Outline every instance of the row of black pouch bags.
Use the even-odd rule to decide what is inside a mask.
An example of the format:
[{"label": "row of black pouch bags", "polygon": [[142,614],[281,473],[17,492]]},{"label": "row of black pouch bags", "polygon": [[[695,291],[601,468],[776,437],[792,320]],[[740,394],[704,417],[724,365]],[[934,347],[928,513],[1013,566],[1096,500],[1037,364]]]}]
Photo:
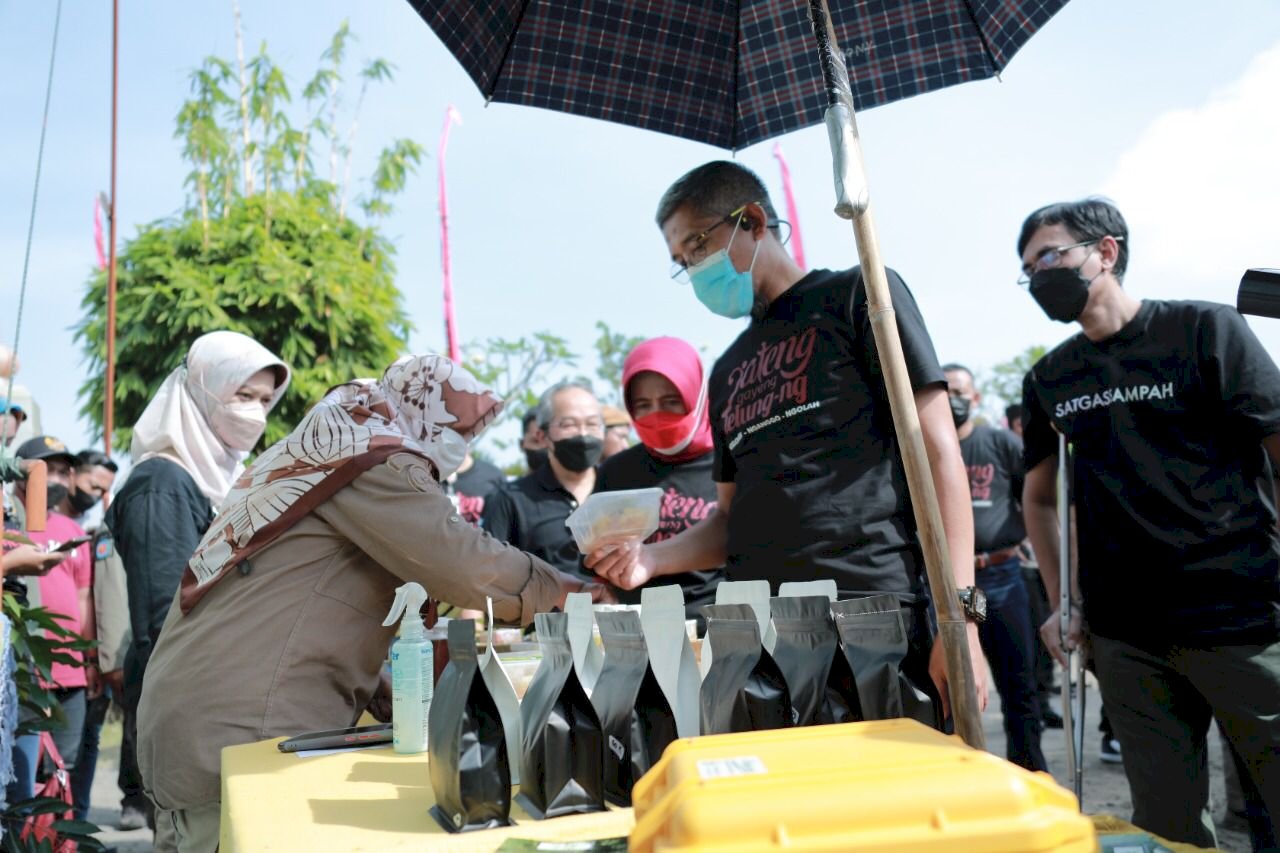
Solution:
[{"label": "row of black pouch bags", "polygon": [[[632,786],[660,758],[667,745],[683,734],[678,717],[690,711],[665,666],[663,684],[651,663],[640,614],[626,610],[595,614],[604,647],[603,662],[590,697],[581,680],[569,639],[569,615],[562,613],[536,614],[535,623],[543,657],[520,707],[521,755],[511,756],[499,708],[479,672],[473,623],[464,619],[449,624],[450,662],[437,686],[429,718],[430,773],[436,801],[431,813],[444,829],[455,832],[510,826],[512,764],[519,767],[520,789],[517,799],[530,815],[541,818],[604,810],[606,802],[629,806]],[[898,599],[888,595],[833,602],[826,595],[771,598],[772,653],[766,650],[755,608],[748,604],[722,604],[703,607],[711,660],[697,692],[700,733],[713,734],[903,717],[935,725],[934,703],[900,671],[908,639]],[[682,622],[677,619],[670,624],[687,651]],[[681,674],[687,689],[692,658],[690,653]],[[649,642],[668,642],[666,629],[660,639],[649,631]]]}]

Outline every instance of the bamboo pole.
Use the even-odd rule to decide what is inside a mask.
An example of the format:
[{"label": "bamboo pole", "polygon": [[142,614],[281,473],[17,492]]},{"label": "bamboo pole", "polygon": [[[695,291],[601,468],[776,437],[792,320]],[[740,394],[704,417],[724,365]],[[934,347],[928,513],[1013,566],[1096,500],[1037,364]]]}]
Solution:
[{"label": "bamboo pole", "polygon": [[967,637],[966,623],[958,598],[936,492],[906,366],[884,266],[869,203],[847,69],[838,48],[827,0],[809,0],[809,8],[829,99],[827,124],[832,146],[837,192],[836,214],[852,221],[874,336],[909,489],[945,655],[952,712],[958,734],[973,748],[986,748]]}]

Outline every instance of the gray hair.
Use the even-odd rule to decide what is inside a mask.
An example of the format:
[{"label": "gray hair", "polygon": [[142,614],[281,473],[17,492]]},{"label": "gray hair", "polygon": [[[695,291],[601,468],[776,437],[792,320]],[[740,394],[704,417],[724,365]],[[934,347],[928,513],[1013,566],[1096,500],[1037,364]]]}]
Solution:
[{"label": "gray hair", "polygon": [[[537,421],[540,428],[546,431],[550,425],[554,412],[554,399],[556,395],[563,391],[575,388],[583,390],[595,397],[594,390],[587,382],[580,380],[565,380],[556,383],[546,390],[541,396],[537,405]],[[599,403],[597,399],[597,407]]]}]

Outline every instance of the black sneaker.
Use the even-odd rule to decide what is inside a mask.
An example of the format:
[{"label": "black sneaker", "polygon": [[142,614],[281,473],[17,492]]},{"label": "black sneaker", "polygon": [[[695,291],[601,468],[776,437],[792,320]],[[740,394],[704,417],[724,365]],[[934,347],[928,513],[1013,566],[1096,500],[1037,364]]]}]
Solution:
[{"label": "black sneaker", "polygon": [[1063,719],[1060,714],[1050,707],[1044,707],[1041,711],[1041,720],[1044,728],[1049,729],[1062,729],[1064,724]]},{"label": "black sneaker", "polygon": [[1112,764],[1118,764],[1122,763],[1121,749],[1118,740],[1110,736],[1104,735],[1101,743],[1100,756],[1102,762]]}]

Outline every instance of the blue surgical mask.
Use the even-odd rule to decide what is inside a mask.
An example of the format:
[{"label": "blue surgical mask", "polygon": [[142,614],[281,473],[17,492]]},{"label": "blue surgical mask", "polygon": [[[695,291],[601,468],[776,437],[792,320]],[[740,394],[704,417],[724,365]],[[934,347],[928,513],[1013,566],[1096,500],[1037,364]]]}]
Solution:
[{"label": "blue surgical mask", "polygon": [[734,233],[725,249],[719,250],[688,270],[688,274],[696,296],[708,309],[719,315],[731,318],[739,318],[749,315],[754,303],[754,293],[752,271],[760,246],[757,241],[749,269],[743,272],[737,271],[729,256],[729,249],[738,232],[736,225]]}]

